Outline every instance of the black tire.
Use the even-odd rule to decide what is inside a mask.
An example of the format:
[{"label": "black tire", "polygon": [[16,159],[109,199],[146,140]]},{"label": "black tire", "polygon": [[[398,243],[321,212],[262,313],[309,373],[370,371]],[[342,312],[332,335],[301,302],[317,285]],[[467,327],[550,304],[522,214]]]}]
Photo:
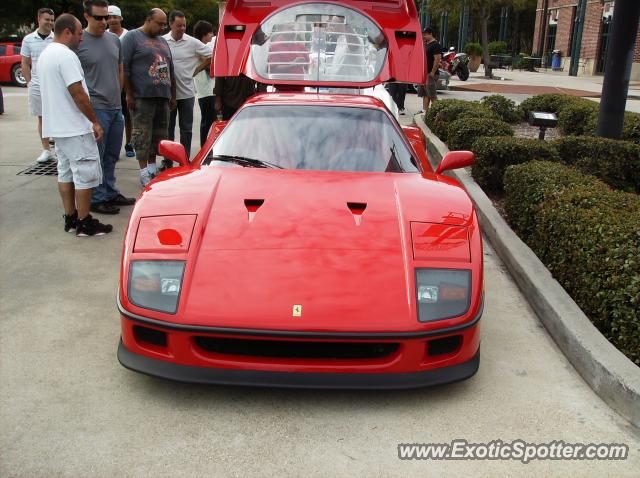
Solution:
[{"label": "black tire", "polygon": [[467,65],[463,63],[462,63],[456,68],[456,73],[458,77],[461,81],[466,81],[469,77],[469,69]]},{"label": "black tire", "polygon": [[11,70],[11,78],[14,84],[21,87],[26,87],[27,85],[26,79],[23,76],[21,64],[18,63],[13,66]]}]

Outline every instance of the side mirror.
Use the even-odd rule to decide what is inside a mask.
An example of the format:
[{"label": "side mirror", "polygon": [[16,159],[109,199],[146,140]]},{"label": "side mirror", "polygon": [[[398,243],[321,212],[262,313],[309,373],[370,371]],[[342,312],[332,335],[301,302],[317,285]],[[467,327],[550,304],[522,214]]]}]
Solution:
[{"label": "side mirror", "polygon": [[475,156],[473,152],[469,151],[453,151],[446,154],[436,169],[435,174],[441,174],[445,171],[471,166],[475,161]]},{"label": "side mirror", "polygon": [[168,159],[177,163],[181,166],[185,166],[189,165],[189,161],[184,147],[182,144],[175,142],[166,140],[162,140],[159,144],[158,149],[159,155],[163,156]]}]

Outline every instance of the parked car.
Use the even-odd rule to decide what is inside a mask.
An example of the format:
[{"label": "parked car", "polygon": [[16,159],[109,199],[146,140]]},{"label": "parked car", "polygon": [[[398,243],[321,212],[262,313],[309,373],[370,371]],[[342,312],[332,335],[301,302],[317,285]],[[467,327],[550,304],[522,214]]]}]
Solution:
[{"label": "parked car", "polygon": [[18,86],[27,87],[27,82],[23,75],[21,64],[22,57],[20,54],[20,44],[9,42],[0,42],[0,82],[11,82]]},{"label": "parked car", "polygon": [[[424,84],[426,71],[420,27],[414,1],[402,0],[392,13],[388,2],[297,3],[285,0],[272,0],[269,4],[227,3],[212,67],[219,76],[247,75],[280,91],[258,94],[246,101],[229,121],[216,121],[203,148],[190,160],[181,144],[162,140],[159,153],[180,165],[163,172],[145,187],[134,208],[125,234],[117,302],[122,326],[117,359],[130,370],[178,381],[259,386],[334,388],[407,388],[457,381],[472,376],[479,367],[480,319],[483,309],[483,259],[481,233],[473,203],[460,184],[441,173],[473,164],[473,152],[450,152],[435,170],[430,166],[421,129],[400,124],[379,98],[362,94],[303,92],[301,87],[364,89],[391,80]],[[282,37],[301,44],[277,51],[310,52],[308,64],[292,58],[291,65],[280,55],[276,64],[270,64],[271,43]]]}]

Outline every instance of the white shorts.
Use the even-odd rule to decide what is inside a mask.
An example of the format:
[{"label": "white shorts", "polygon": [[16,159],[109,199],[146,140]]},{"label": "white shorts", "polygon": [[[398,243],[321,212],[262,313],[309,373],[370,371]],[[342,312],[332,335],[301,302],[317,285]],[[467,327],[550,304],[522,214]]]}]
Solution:
[{"label": "white shorts", "polygon": [[42,116],[42,104],[41,95],[39,89],[34,88],[30,86],[28,89],[28,97],[29,111],[32,116]]},{"label": "white shorts", "polygon": [[54,138],[57,157],[58,182],[67,183],[73,182],[76,189],[90,189],[99,185],[102,181],[102,171],[99,154],[98,147],[93,133],[85,133],[87,134],[77,136],[60,138]]}]

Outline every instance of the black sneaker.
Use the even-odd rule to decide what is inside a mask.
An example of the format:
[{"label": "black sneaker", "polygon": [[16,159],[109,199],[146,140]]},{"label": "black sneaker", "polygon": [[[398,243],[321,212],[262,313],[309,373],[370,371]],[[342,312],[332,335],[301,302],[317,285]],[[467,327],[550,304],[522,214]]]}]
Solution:
[{"label": "black sneaker", "polygon": [[136,200],[135,198],[131,198],[123,196],[122,194],[118,194],[117,196],[105,202],[108,204],[115,206],[129,206],[135,204]]},{"label": "black sneaker", "polygon": [[113,231],[112,225],[104,224],[100,223],[97,219],[94,219],[90,214],[83,219],[77,221],[76,232],[76,237],[99,236],[104,235]]},{"label": "black sneaker", "polygon": [[65,232],[75,232],[76,230],[78,219],[78,215],[76,210],[72,215],[63,215],[64,220],[65,224],[64,228]]},{"label": "black sneaker", "polygon": [[170,160],[165,158],[166,159],[163,159],[161,163],[161,168],[160,166],[159,171],[164,171],[172,168],[173,166],[173,161]]},{"label": "black sneaker", "polygon": [[120,208],[109,202],[100,202],[98,203],[92,203],[90,206],[90,211],[101,214],[119,214]]}]

